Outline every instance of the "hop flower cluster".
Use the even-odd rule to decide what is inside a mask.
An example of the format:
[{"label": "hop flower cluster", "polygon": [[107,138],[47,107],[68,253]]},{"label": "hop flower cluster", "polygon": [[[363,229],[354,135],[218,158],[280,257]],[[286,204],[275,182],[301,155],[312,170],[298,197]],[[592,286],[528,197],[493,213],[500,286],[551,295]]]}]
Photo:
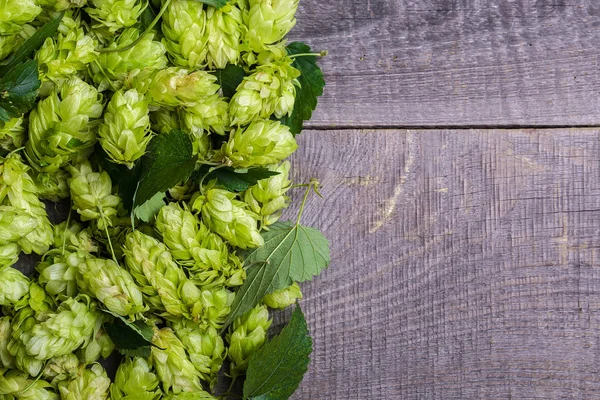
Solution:
[{"label": "hop flower cluster", "polygon": [[[34,56],[42,83],[34,109],[22,115],[0,119],[0,282],[0,399],[210,399],[225,360],[229,358],[233,377],[245,372],[250,356],[264,344],[271,321],[268,308],[285,308],[303,297],[297,284],[267,295],[256,307],[227,326],[237,289],[246,281],[243,252],[264,245],[263,233],[278,220],[290,202],[288,195],[290,163],[284,160],[298,148],[289,127],[277,120],[293,114],[300,73],[287,53],[285,36],[294,25],[298,0],[231,0],[220,9],[195,0],[0,0],[0,62],[5,63],[44,23],[60,17],[57,32],[40,42]],[[152,141],[177,130],[190,139],[197,178],[175,183],[153,207],[151,218],[137,218],[132,205],[148,161],[155,160]],[[152,329],[152,346],[145,355],[120,349],[125,354],[112,383],[98,360],[108,357],[120,345],[108,326],[119,322]],[[205,173],[212,166],[241,174],[260,167],[267,177],[236,191]],[[69,214],[51,221],[45,208],[65,199],[71,204]],[[21,253],[41,255],[32,273],[24,274],[17,263]],[[225,81],[232,68],[242,74],[233,86]]]}]

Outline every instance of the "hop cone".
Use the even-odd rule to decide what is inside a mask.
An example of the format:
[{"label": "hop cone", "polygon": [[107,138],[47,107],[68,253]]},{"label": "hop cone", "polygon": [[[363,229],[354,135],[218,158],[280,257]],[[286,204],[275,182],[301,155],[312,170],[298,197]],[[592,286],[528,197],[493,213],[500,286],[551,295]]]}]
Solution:
[{"label": "hop cone", "polygon": [[108,398],[108,392],[111,382],[102,366],[96,363],[88,369],[84,365],[80,365],[78,373],[72,380],[60,382],[58,386],[61,394],[61,400],[104,400]]},{"label": "hop cone", "polygon": [[264,344],[266,337],[266,333],[272,322],[269,318],[267,307],[263,305],[259,305],[234,321],[232,331],[226,338],[229,344],[228,355],[231,361],[231,374],[234,376],[247,369],[249,357]]},{"label": "hop cone", "polygon": [[34,326],[29,333],[25,334],[23,338],[27,353],[39,360],[46,360],[53,357],[67,354],[73,352],[91,337],[98,315],[92,310],[89,298],[81,295],[75,298],[69,298],[62,302],[55,313],[49,314],[44,321]]},{"label": "hop cone", "polygon": [[58,12],[66,10],[72,8],[81,8],[87,4],[87,0],[36,0],[37,4],[43,7],[48,8],[53,11]]},{"label": "hop cone", "polygon": [[194,104],[184,108],[182,115],[183,126],[197,137],[208,131],[223,135],[228,131],[230,122],[229,113],[229,104],[217,94],[215,94],[204,99]]},{"label": "hop cone", "polygon": [[52,358],[47,363],[42,374],[43,379],[51,383],[56,388],[58,383],[65,380],[70,379],[77,375],[79,364],[80,364],[78,358],[72,353],[61,356]]},{"label": "hop cone", "polygon": [[182,392],[177,394],[173,393],[166,394],[163,398],[165,400],[216,400],[216,398],[209,393],[204,391],[199,391],[197,392]]},{"label": "hop cone", "polygon": [[284,194],[289,190],[291,183],[288,179],[290,164],[287,160],[279,166],[270,168],[271,171],[280,173],[265,179],[261,180],[255,185],[248,189],[244,194],[244,200],[252,211],[260,216],[262,227],[266,227],[278,221],[282,213],[283,209],[288,207],[289,203],[289,198]]},{"label": "hop cone", "polygon": [[67,182],[69,174],[64,168],[62,168],[53,173],[46,173],[34,171],[31,173],[38,190],[38,194],[40,198],[56,202],[69,197],[69,188]]},{"label": "hop cone", "polygon": [[14,265],[18,261],[18,257],[20,252],[19,246],[14,243],[10,243],[5,245],[0,245],[0,269]]},{"label": "hop cone", "polygon": [[226,67],[228,63],[234,64],[238,64],[240,56],[240,46],[243,21],[241,9],[230,3],[219,9],[212,7],[206,7],[206,31],[205,35],[208,48],[207,61],[208,67],[212,69],[222,69]]},{"label": "hop cone", "polygon": [[90,0],[92,7],[87,7],[86,11],[91,18],[98,22],[102,26],[108,28],[109,32],[114,33],[123,28],[132,26],[136,24],[145,7],[143,6],[141,1],[135,0]]},{"label": "hop cone", "polygon": [[17,34],[22,30],[23,25],[34,20],[39,15],[42,10],[35,2],[34,0],[0,0],[0,35],[6,35]]},{"label": "hop cone", "polygon": [[86,70],[88,64],[92,63],[96,59],[98,55],[95,49],[97,46],[97,41],[85,34],[84,27],[79,17],[72,18],[72,15],[64,15],[59,27],[58,38],[48,38],[36,54],[39,68],[42,76],[58,84],[74,75]]},{"label": "hop cone", "polygon": [[[17,47],[20,41],[19,35],[15,34],[9,35],[0,35],[0,60],[2,60],[9,56]],[[0,126],[3,124],[0,122]]]},{"label": "hop cone", "polygon": [[210,188],[202,195],[198,196],[193,203],[193,209],[201,212],[202,220],[208,227],[212,231],[218,234],[233,246],[244,249],[258,247],[264,243],[263,239],[258,230],[256,220],[252,214],[245,208],[246,204],[240,201],[236,200],[236,194],[226,190]]},{"label": "hop cone", "polygon": [[4,245],[17,242],[34,230],[37,226],[38,222],[35,217],[28,214],[27,211],[11,206],[0,206],[0,245]]},{"label": "hop cone", "polygon": [[225,348],[223,340],[216,329],[212,327],[203,329],[191,320],[182,319],[169,324],[186,349],[191,362],[200,374],[201,379],[210,384],[211,388],[216,384],[217,375],[222,365],[225,355]]},{"label": "hop cone", "polygon": [[149,106],[143,95],[139,94],[134,88],[125,92],[119,91],[114,94],[106,109],[103,122],[98,131],[100,143],[113,162],[126,165],[129,169],[133,168],[134,162],[144,154],[151,137],[150,133]]},{"label": "hop cone", "polygon": [[11,267],[6,267],[0,270],[0,282],[2,282],[0,286],[0,305],[14,307],[16,303],[29,293],[30,280],[19,271]]},{"label": "hop cone", "polygon": [[118,368],[114,382],[110,387],[111,400],[158,400],[162,393],[159,387],[159,381],[148,362],[145,359],[136,357],[132,359],[126,359],[122,361]]},{"label": "hop cone", "polygon": [[[6,122],[0,120],[0,148],[9,151],[22,147],[25,142],[26,136],[23,117],[17,117],[19,118],[14,118]],[[1,49],[1,42],[0,47]]]},{"label": "hop cone", "polygon": [[273,44],[282,40],[287,33],[293,28],[296,22],[295,15],[298,5],[298,0],[249,0],[249,10],[244,13],[244,22],[248,28],[245,39],[250,49],[256,53],[263,51],[269,44]]},{"label": "hop cone", "polygon": [[183,317],[197,319],[202,309],[201,294],[200,290],[188,279],[183,271],[175,262],[164,244],[155,239],[136,230],[127,235],[124,250],[126,264],[135,280],[141,288],[146,300],[154,309],[166,311],[165,317]]},{"label": "hop cone", "polygon": [[55,239],[54,243],[54,247],[58,249],[62,249],[64,248],[68,250],[75,251],[79,250],[88,253],[93,253],[98,252],[98,248],[92,237],[89,229],[83,229],[83,227],[79,222],[73,221],[64,221],[54,226],[54,235]]},{"label": "hop cone", "polygon": [[162,31],[164,35],[163,41],[174,64],[185,68],[196,69],[206,66],[206,62],[208,51],[206,31],[206,14],[202,3],[192,0],[173,0],[170,4],[162,19]]},{"label": "hop cone", "polygon": [[76,296],[79,292],[76,279],[79,265],[85,262],[84,258],[86,256],[80,252],[76,252],[63,254],[60,249],[54,249],[47,253],[41,262],[36,265],[36,269],[39,274],[39,283],[44,285],[46,292],[52,296],[64,295],[70,297]]},{"label": "hop cone", "polygon": [[180,119],[176,111],[162,109],[150,113],[150,117],[152,125],[152,130],[159,134],[166,134],[172,131],[181,129]]},{"label": "hop cone", "polygon": [[[143,39],[130,49],[122,51],[103,53],[98,57],[97,63],[90,64],[90,74],[101,92],[109,88],[116,90],[121,89],[129,73],[133,73],[134,81],[137,73],[144,69],[152,71],[166,68],[168,63],[165,46],[160,42],[154,40],[154,33],[150,32],[143,37]],[[131,44],[139,38],[140,32],[137,28],[128,28],[112,43],[106,49],[122,48]]]},{"label": "hop cone", "polygon": [[142,293],[127,270],[124,269],[113,261],[95,258],[88,258],[83,262],[79,263],[78,267],[77,282],[79,287],[87,293],[95,297],[107,307],[107,309],[121,316],[134,316],[143,312],[146,310],[143,301]]},{"label": "hop cone", "polygon": [[62,85],[60,91],[56,90],[48,97],[37,104],[37,108],[31,112],[29,126],[29,140],[26,144],[26,155],[31,165],[37,170],[43,172],[55,172],[83,151],[92,147],[97,141],[96,132],[98,121],[102,114],[103,106],[101,97],[93,86],[87,84],[77,77],[73,77]]},{"label": "hop cone", "polygon": [[198,285],[207,288],[224,284],[231,286],[237,286],[242,284],[245,277],[245,272],[238,257],[230,253],[226,245],[219,236],[209,231],[205,225],[199,222],[189,210],[183,208],[176,203],[171,203],[161,209],[157,217],[155,225],[157,230],[161,233],[164,242],[180,264],[185,266],[192,280]]},{"label": "hop cone", "polygon": [[205,71],[198,71],[190,72],[184,69],[173,67],[165,69],[158,71],[153,77],[148,88],[147,94],[153,103],[160,106],[176,107],[181,106],[189,106],[214,95],[220,90],[220,86],[216,83],[217,77]]},{"label": "hop cone", "polygon": [[111,218],[117,214],[117,207],[120,202],[120,198],[112,194],[112,182],[107,172],[98,173],[93,171],[90,163],[86,161],[75,167],[69,165],[69,170],[71,174],[72,178],[68,181],[74,208],[80,214],[82,221],[93,220],[98,220],[98,228],[102,229],[112,225]]},{"label": "hop cone", "polygon": [[171,329],[167,328],[163,328],[155,332],[153,340],[152,354],[153,362],[165,393],[171,390],[173,393],[202,391],[200,380],[200,374],[195,368],[193,364],[187,356],[184,345],[177,337]]},{"label": "hop cone", "polygon": [[114,318],[103,313],[97,317],[91,340],[80,348],[76,353],[82,363],[87,365],[95,362],[102,358],[106,358],[110,356],[114,350],[115,346],[110,337],[103,328],[103,324],[110,321]]},{"label": "hop cone", "polygon": [[0,158],[0,204],[10,205],[25,212],[30,217],[36,219],[37,227],[20,239],[18,243],[22,250],[28,254],[34,252],[38,254],[42,254],[46,252],[53,241],[53,233],[52,226],[48,219],[44,204],[39,199],[37,195],[37,189],[33,180],[29,174],[29,169],[22,161],[18,154],[14,153],[4,159]]},{"label": "hop cone", "polygon": [[273,114],[279,119],[286,115],[291,115],[294,107],[296,92],[296,86],[300,86],[297,79],[300,75],[299,71],[293,67],[291,59],[286,58],[276,62],[258,66],[253,74],[245,78],[238,88],[231,100],[230,111],[233,125],[245,125],[258,118],[267,119]]},{"label": "hop cone", "polygon": [[231,136],[228,142],[224,144],[221,151],[231,162],[237,168],[246,168],[254,166],[262,166],[277,163],[291,155],[298,147],[295,139],[287,126],[283,125],[279,121],[263,120],[253,121],[246,129],[238,128]]},{"label": "hop cone", "polygon": [[15,368],[15,361],[14,357],[8,350],[8,345],[12,336],[11,318],[9,316],[0,317],[0,366],[3,368],[7,368],[11,369]]},{"label": "hop cone", "polygon": [[0,398],[8,400],[14,399],[23,400],[58,400],[59,396],[54,391],[51,385],[47,382],[43,380],[37,380],[30,378],[27,374],[17,370],[7,370],[0,377]]},{"label": "hop cone", "polygon": [[282,309],[294,304],[299,300],[302,299],[302,293],[300,288],[298,284],[295,282],[288,287],[271,293],[266,295],[262,300],[263,303],[269,307],[275,309]]}]

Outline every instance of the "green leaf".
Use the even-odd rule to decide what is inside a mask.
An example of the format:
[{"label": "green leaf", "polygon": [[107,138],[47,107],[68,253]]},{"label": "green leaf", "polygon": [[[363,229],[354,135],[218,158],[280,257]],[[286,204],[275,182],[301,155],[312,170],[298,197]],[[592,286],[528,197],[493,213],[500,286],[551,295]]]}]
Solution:
[{"label": "green leaf", "polygon": [[319,230],[288,222],[279,222],[272,225],[269,230],[263,233],[264,245],[256,249],[247,251],[243,267],[247,268],[247,279],[238,291],[231,307],[231,312],[223,326],[227,327],[237,317],[247,312],[257,305],[265,295],[277,290],[285,288],[293,283],[306,281],[319,274],[330,264],[329,242]]},{"label": "green leaf", "polygon": [[[242,192],[254,185],[259,181],[279,174],[279,172],[271,171],[267,168],[234,169],[230,167],[216,169],[207,175],[206,180],[217,179],[222,186],[229,191],[236,192]],[[198,176],[204,176],[209,171],[209,167],[205,166],[199,170]]]},{"label": "green leaf", "polygon": [[200,2],[214,7],[218,9],[221,8],[227,4],[229,0],[195,0]]},{"label": "green leaf", "polygon": [[217,70],[212,73],[217,77],[219,85],[222,87],[224,97],[231,98],[236,92],[237,88],[243,80],[246,74],[245,70],[240,66],[232,64],[228,64],[224,69]]},{"label": "green leaf", "polygon": [[115,317],[114,321],[103,325],[105,330],[115,345],[118,351],[124,355],[146,357],[150,357],[153,333],[153,328],[142,321],[137,321],[132,323],[117,314],[106,311]]},{"label": "green leaf", "polygon": [[133,212],[136,217],[145,222],[149,222],[154,219],[155,215],[159,212],[162,207],[166,205],[165,200],[165,192],[159,192],[150,199],[143,204],[135,208]]},{"label": "green leaf", "polygon": [[136,192],[134,196],[133,209],[154,197],[157,193],[164,192],[173,187],[188,179],[194,170],[197,159],[193,154],[192,142],[188,134],[179,130],[175,130],[170,133],[156,136],[150,143],[148,147],[147,152],[141,160],[141,168],[140,177]]},{"label": "green leaf", "polygon": [[310,362],[310,355],[312,351],[312,340],[309,334],[306,321],[300,307],[296,307],[287,326],[283,328],[280,334],[262,347],[250,357],[243,390],[243,398],[255,400],[286,400],[294,393],[302,379]]},{"label": "green leaf", "polygon": [[23,64],[17,66],[9,71],[0,82],[0,119],[6,122],[27,112],[34,106],[37,93],[41,83],[38,75],[37,62],[33,60],[29,60]]},{"label": "green leaf", "polygon": [[4,61],[2,66],[0,66],[0,78],[6,74],[20,63],[27,58],[32,58],[35,51],[40,48],[47,38],[52,37],[56,34],[57,31],[64,14],[64,12],[60,14],[60,15],[48,22],[40,28],[22,45],[15,52],[10,58]]},{"label": "green leaf", "polygon": [[[291,116],[285,116],[280,120],[283,124],[288,126],[293,135],[301,133],[303,126],[303,122],[310,119],[317,105],[317,98],[322,95],[325,82],[322,71],[318,65],[316,56],[299,56],[294,59],[293,66],[301,72],[301,76],[298,79],[301,85],[296,91],[295,104]],[[288,53],[292,55],[297,54],[312,53],[311,48],[307,45],[301,42],[293,42],[287,46]]]}]

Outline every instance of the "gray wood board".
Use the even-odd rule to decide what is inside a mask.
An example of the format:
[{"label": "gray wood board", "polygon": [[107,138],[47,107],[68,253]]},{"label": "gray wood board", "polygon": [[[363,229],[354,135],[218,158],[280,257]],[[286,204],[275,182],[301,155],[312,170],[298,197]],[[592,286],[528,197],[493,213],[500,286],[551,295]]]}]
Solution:
[{"label": "gray wood board", "polygon": [[316,50],[329,49],[330,55],[321,61],[328,85],[320,106],[308,126],[315,128],[340,127],[430,127],[463,126],[472,127],[495,126],[594,126],[600,124],[599,70],[600,52],[600,2],[593,0],[568,1],[564,0],[372,0],[365,2],[350,0],[327,2],[316,0],[300,0],[297,25],[291,36],[293,40],[305,40]]},{"label": "gray wood board", "polygon": [[[332,242],[333,263],[321,276],[303,286],[305,298],[301,303],[315,342],[310,369],[293,399],[593,399],[600,393],[600,129],[555,129],[551,130],[447,130],[311,131],[299,136],[300,148],[292,160],[297,183],[316,176],[322,181],[324,198],[310,197],[302,223],[322,229]],[[302,189],[293,192],[294,205],[299,205]],[[286,213],[292,219],[295,210]]]}]

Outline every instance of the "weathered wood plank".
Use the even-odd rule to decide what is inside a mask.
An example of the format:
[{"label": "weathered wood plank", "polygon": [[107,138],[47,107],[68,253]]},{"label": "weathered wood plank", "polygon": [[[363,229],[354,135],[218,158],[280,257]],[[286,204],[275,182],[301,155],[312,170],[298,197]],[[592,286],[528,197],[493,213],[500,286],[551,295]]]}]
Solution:
[{"label": "weathered wood plank", "polygon": [[489,126],[549,126],[598,125],[600,121],[600,80],[598,64],[600,60],[600,3],[594,0],[567,1],[563,0],[373,0],[365,2],[350,0],[327,2],[316,0],[301,0],[297,26],[293,32],[293,39],[305,40],[316,49],[328,49],[331,54],[321,62],[329,82],[322,102],[309,127],[332,127]]},{"label": "weathered wood plank", "polygon": [[558,129],[554,130],[436,131],[379,131],[309,132],[299,137],[300,149],[293,159],[297,181],[320,177],[326,199],[310,198],[303,222],[323,229],[332,242],[333,265],[318,278],[304,286],[305,299],[302,303],[314,338],[313,362],[294,399],[587,399],[600,397],[600,129]]}]

